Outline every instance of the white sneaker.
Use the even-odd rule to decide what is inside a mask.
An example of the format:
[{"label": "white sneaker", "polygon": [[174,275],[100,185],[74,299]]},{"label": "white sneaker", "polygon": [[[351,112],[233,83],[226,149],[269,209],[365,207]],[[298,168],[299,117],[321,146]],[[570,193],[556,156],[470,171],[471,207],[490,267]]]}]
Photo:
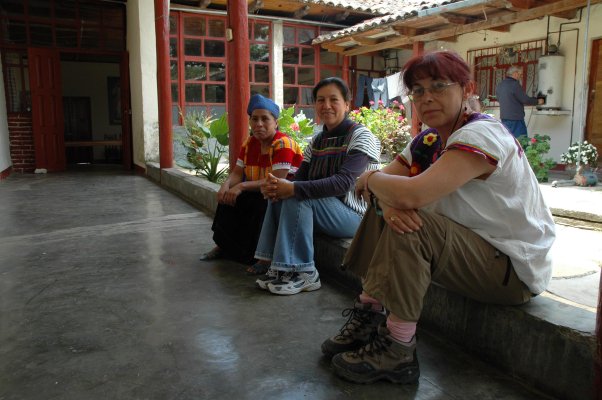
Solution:
[{"label": "white sneaker", "polygon": [[299,293],[302,291],[313,291],[321,288],[321,284],[317,270],[310,273],[303,272],[287,273],[283,274],[280,278],[272,281],[267,284],[268,289],[272,294],[287,295],[291,295]]}]

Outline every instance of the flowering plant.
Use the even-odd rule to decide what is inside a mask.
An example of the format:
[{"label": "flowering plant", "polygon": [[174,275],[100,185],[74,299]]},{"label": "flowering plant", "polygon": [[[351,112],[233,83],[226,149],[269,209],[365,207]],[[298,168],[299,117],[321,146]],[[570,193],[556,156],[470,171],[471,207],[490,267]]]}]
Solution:
[{"label": "flowering plant", "polygon": [[[364,107],[354,110],[349,113],[349,118],[354,121],[360,123],[368,128],[381,142],[383,152],[391,158],[402,151],[411,140],[410,131],[410,125],[405,117],[403,105],[396,101],[392,101],[392,107],[386,107],[383,102],[379,99],[377,108],[370,108]],[[369,105],[373,106],[375,104],[372,100]]]},{"label": "flowering plant", "polygon": [[296,115],[294,115],[294,106],[282,110],[278,119],[278,130],[286,134],[298,143],[303,150],[308,144],[307,139],[313,135],[314,131],[314,124],[312,119],[306,117],[302,110]]},{"label": "flowering plant", "polygon": [[584,141],[581,145],[579,151],[579,142],[572,143],[567,152],[563,153],[560,157],[561,161],[565,164],[572,164],[576,165],[578,161],[582,165],[586,165],[596,169],[597,165],[598,157],[598,152],[596,148],[593,144]]},{"label": "flowering plant", "polygon": [[528,161],[536,177],[539,182],[548,182],[548,171],[556,165],[552,158],[543,158],[550,151],[550,137],[547,135],[540,135],[536,134],[531,138],[525,135],[519,137],[518,139],[524,151]]}]

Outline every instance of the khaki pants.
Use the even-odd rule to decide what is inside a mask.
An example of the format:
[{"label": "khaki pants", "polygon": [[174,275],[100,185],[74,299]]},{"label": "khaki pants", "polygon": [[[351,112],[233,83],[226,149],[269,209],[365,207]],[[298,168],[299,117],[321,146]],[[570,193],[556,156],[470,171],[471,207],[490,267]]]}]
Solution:
[{"label": "khaki pants", "polygon": [[343,262],[343,266],[361,277],[364,291],[378,300],[397,317],[407,321],[418,321],[423,305],[423,299],[431,282],[435,282],[457,293],[481,302],[504,305],[518,305],[528,302],[532,295],[526,285],[519,280],[509,258],[471,230],[443,216],[428,211],[418,211],[424,226],[414,233],[396,234],[371,207],[364,217]]}]

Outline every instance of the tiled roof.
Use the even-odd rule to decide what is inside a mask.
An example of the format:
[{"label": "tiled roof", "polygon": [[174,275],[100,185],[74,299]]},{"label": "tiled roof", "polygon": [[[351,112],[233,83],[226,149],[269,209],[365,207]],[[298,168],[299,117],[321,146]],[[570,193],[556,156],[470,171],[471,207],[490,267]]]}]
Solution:
[{"label": "tiled roof", "polygon": [[[386,7],[387,12],[382,15],[362,22],[351,27],[319,36],[314,39],[313,44],[319,44],[325,41],[332,40],[352,34],[366,31],[402,20],[411,18],[417,16],[420,10],[438,7],[457,2],[463,0],[399,0],[395,1],[387,0],[365,0],[364,7],[373,2],[380,3],[379,7]],[[343,0],[341,3],[351,4],[352,3],[359,3],[354,0],[348,1]]]},{"label": "tiled roof", "polygon": [[392,13],[401,7],[405,7],[409,5],[416,6],[423,5],[429,7],[429,3],[435,3],[431,0],[305,0],[301,2],[322,5],[330,7],[337,7],[349,9],[356,11],[370,12],[375,14],[384,15]]}]

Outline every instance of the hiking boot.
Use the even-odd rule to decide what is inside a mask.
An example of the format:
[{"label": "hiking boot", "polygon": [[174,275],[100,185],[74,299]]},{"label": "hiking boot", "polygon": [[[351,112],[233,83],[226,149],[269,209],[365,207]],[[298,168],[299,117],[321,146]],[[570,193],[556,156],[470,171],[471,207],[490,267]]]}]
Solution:
[{"label": "hiking boot", "polygon": [[419,366],[416,354],[416,337],[409,343],[398,342],[390,336],[387,328],[382,324],[378,329],[378,334],[374,336],[374,340],[356,351],[340,353],[333,357],[332,364],[335,373],[341,377],[355,383],[370,383],[380,380],[388,380],[394,383],[407,384],[417,382],[420,375]]},{"label": "hiking boot", "polygon": [[383,313],[372,310],[372,304],[356,301],[354,307],[346,309],[342,312],[343,317],[348,317],[347,322],[343,325],[338,334],[324,341],[321,347],[323,354],[329,358],[339,353],[356,350],[363,346],[371,341],[371,336],[375,334],[379,325],[385,322],[386,317]]},{"label": "hiking boot", "polygon": [[288,272],[283,274],[279,279],[273,281],[268,284],[268,289],[272,294],[287,295],[291,295],[299,293],[302,291],[312,291],[320,289],[321,284],[317,270],[315,270],[311,273],[301,272],[296,272],[292,273]]},{"label": "hiking boot", "polygon": [[275,269],[269,268],[265,274],[256,280],[256,284],[260,289],[264,290],[268,290],[268,284],[276,280],[280,277],[281,273]]}]

